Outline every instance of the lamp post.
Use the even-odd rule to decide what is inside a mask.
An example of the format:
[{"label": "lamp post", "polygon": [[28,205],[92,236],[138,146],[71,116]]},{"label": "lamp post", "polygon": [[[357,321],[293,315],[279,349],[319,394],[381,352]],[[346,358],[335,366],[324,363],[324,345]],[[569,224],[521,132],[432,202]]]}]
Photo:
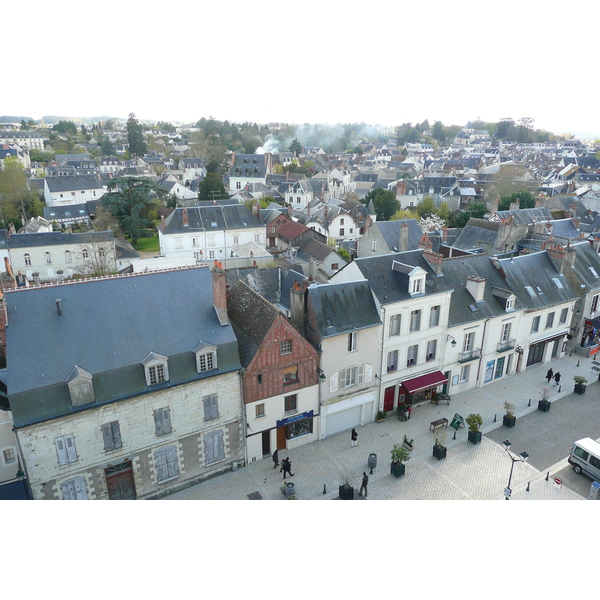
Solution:
[{"label": "lamp post", "polygon": [[511,493],[510,487],[514,465],[517,462],[521,462],[525,463],[529,457],[528,453],[524,451],[517,456],[513,456],[509,451],[511,444],[510,440],[505,440],[502,444],[504,449],[512,461],[510,473],[507,487],[505,491],[505,499],[509,500]]}]

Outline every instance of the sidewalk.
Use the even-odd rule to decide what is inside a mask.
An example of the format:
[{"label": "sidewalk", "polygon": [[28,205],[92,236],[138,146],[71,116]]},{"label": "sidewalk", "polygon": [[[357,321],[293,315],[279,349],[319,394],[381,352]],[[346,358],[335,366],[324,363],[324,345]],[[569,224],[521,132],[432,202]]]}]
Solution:
[{"label": "sidewalk", "polygon": [[[547,364],[529,367],[525,372],[460,394],[452,394],[451,405],[425,404],[414,408],[410,422],[400,422],[393,414],[383,423],[370,423],[358,429],[358,447],[350,447],[350,431],[285,452],[291,458],[294,477],[287,479],[295,484],[297,500],[334,499],[338,494],[338,487],[347,475],[356,491],[360,486],[363,470],[369,474],[369,500],[488,500],[503,499],[511,464],[502,446],[484,437],[478,446],[467,442],[467,428],[447,429],[444,443],[448,448],[447,458],[439,461],[431,456],[435,436],[428,428],[431,421],[444,417],[451,421],[456,412],[464,417],[473,412],[482,414],[484,434],[502,426],[503,404],[506,399],[515,405],[517,418],[536,410],[540,389],[547,385],[545,374],[550,366],[562,375],[560,388],[554,388],[553,401],[573,392],[573,375],[580,374],[590,380],[588,393],[598,394],[597,372],[592,370],[594,358],[567,356]],[[284,499],[281,489],[284,483],[280,473],[268,458],[235,471],[210,479],[163,498],[169,500],[246,500],[250,494],[257,498],[277,500]],[[512,500],[572,500],[585,498],[565,487],[554,484],[553,474],[565,467],[563,461],[542,473],[527,463],[515,463],[511,482]],[[401,443],[405,434],[415,440],[411,460],[406,463],[406,476],[396,479],[390,473],[390,452],[394,443]],[[376,454],[378,464],[371,475],[367,463],[370,452]]]}]

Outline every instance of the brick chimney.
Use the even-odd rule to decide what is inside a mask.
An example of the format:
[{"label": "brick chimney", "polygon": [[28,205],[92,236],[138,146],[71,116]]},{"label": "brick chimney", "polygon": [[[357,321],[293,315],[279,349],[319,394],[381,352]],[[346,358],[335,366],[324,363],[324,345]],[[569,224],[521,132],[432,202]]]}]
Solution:
[{"label": "brick chimney", "polygon": [[297,280],[295,280],[293,286],[290,290],[290,300],[291,322],[294,327],[304,335],[305,334],[304,317],[305,309],[304,290]]},{"label": "brick chimney", "polygon": [[184,207],[182,210],[182,221],[183,227],[188,227],[188,218],[187,209]]},{"label": "brick chimney", "polygon": [[399,252],[404,252],[408,251],[409,233],[409,228],[408,223],[402,222],[400,226],[399,233],[399,247],[398,245]]},{"label": "brick chimney", "polygon": [[431,242],[426,234],[423,234],[420,239],[418,244],[418,248],[422,250],[427,250],[432,251],[432,246],[433,248],[432,242]]},{"label": "brick chimney", "polygon": [[483,300],[485,287],[485,278],[478,276],[471,276],[467,278],[466,284],[466,288],[476,302]]},{"label": "brick chimney", "polygon": [[396,194],[399,195],[406,195],[406,183],[405,179],[397,182],[396,187]]},{"label": "brick chimney", "polygon": [[215,310],[220,323],[223,326],[228,325],[229,323],[227,311],[227,291],[226,276],[221,262],[215,261],[212,271],[213,301]]},{"label": "brick chimney", "polygon": [[561,275],[563,272],[566,254],[565,249],[558,244],[554,245],[549,245],[546,249],[547,254],[552,260],[552,261]]},{"label": "brick chimney", "polygon": [[430,250],[424,250],[423,253],[424,257],[433,269],[436,275],[441,275],[442,266],[443,260],[443,254],[436,253]]}]

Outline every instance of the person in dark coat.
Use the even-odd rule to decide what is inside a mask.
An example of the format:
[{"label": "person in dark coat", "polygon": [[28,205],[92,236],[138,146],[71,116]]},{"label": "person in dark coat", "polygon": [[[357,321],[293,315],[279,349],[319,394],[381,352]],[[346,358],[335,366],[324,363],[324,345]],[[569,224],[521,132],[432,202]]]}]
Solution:
[{"label": "person in dark coat", "polygon": [[351,446],[353,447],[358,445],[357,439],[358,435],[356,430],[357,429],[353,428],[351,434]]},{"label": "person in dark coat", "polygon": [[291,462],[287,456],[282,462],[283,475],[283,479],[286,479],[286,473],[288,474],[292,477],[295,475],[291,473]]},{"label": "person in dark coat", "polygon": [[365,472],[363,472],[363,477],[361,485],[359,492],[359,495],[363,495],[363,489],[364,491],[364,495],[365,499],[368,495],[367,490],[368,481],[369,479]]},{"label": "person in dark coat", "polygon": [[559,385],[561,377],[561,376],[560,372],[557,372],[554,376],[554,386],[555,386]]},{"label": "person in dark coat", "polygon": [[548,383],[551,381],[554,375],[553,370],[551,367],[547,372],[546,376]]},{"label": "person in dark coat", "polygon": [[277,449],[273,452],[272,459],[274,463],[274,469],[278,467],[279,465],[278,450]]}]

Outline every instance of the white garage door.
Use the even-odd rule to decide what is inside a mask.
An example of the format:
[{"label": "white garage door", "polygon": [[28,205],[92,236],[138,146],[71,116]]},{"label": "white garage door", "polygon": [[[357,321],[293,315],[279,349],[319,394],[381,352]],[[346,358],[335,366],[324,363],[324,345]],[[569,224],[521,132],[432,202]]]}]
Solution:
[{"label": "white garage door", "polygon": [[333,435],[360,425],[361,421],[361,412],[362,406],[361,405],[326,416],[326,437]]}]

